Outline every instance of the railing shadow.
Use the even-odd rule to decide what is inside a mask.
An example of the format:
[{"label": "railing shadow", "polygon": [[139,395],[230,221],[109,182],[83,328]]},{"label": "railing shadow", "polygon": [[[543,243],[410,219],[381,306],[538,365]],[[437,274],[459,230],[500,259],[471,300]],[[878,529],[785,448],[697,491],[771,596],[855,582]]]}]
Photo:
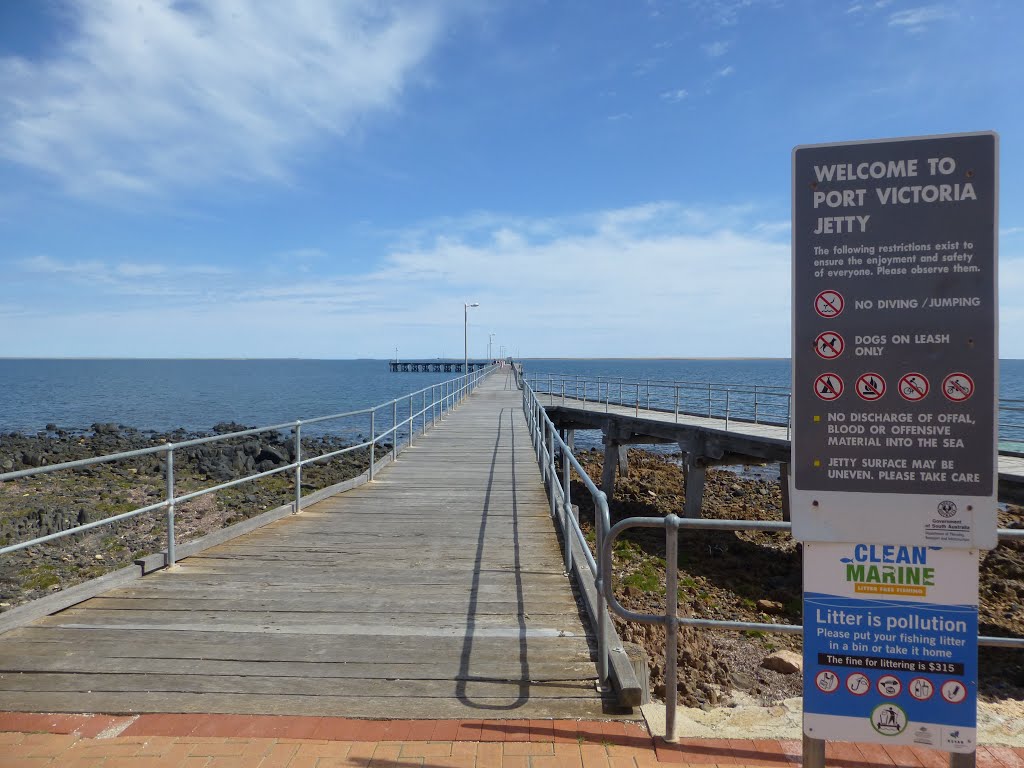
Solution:
[{"label": "railing shadow", "polygon": [[[526,704],[530,697],[530,684],[524,599],[521,567],[515,450],[514,409],[502,409],[498,416],[498,428],[493,449],[486,491],[484,495],[481,520],[477,541],[477,550],[474,562],[474,572],[467,615],[466,628],[460,659],[460,665],[455,695],[459,701],[469,707],[482,710],[503,711],[518,709]],[[494,704],[474,701],[467,689],[472,682],[494,682],[494,678],[473,677],[470,670],[476,624],[476,618],[487,528],[490,513],[499,448],[503,437],[503,423],[507,413],[509,424],[508,428],[511,451],[511,488],[514,566],[516,590],[516,602],[519,630],[519,648],[520,674],[517,699],[508,704]]]}]

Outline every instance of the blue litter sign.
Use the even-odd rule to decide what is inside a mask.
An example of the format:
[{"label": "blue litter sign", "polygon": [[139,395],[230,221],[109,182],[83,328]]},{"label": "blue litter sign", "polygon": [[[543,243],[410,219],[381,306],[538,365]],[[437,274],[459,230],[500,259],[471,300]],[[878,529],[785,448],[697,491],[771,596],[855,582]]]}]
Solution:
[{"label": "blue litter sign", "polygon": [[804,550],[804,581],[816,590],[804,592],[804,731],[807,736],[824,739],[922,745],[953,752],[971,753],[976,747],[978,592],[978,551],[927,546],[864,544],[806,543]]}]

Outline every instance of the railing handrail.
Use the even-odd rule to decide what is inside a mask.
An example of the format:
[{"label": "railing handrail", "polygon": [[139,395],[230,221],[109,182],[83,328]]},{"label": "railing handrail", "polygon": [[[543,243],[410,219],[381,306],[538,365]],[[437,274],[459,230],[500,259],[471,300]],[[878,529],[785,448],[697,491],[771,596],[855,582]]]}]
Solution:
[{"label": "railing handrail", "polygon": [[[1,482],[154,454],[163,454],[165,458],[166,497],[158,502],[26,541],[0,547],[0,555],[27,548],[160,509],[168,511],[168,532],[167,565],[174,565],[174,508],[177,504],[238,485],[287,471],[295,471],[295,491],[294,512],[298,513],[301,503],[301,470],[303,466],[364,448],[371,447],[369,477],[373,480],[374,452],[377,442],[393,434],[392,450],[396,455],[399,429],[409,424],[408,439],[412,442],[415,420],[420,418],[423,432],[426,428],[426,414],[430,411],[432,424],[465,398],[481,380],[499,366],[492,365],[415,390],[367,408],[181,441],[21,470],[0,473]],[[288,429],[293,430],[296,460],[273,469],[246,476],[178,496],[174,494],[174,452],[189,447],[231,440],[251,435]],[[319,455],[303,458],[301,454],[301,428],[305,425],[366,414],[370,416],[371,439]],[[376,411],[391,406],[393,419],[390,428],[377,433],[375,422]],[[398,421],[398,403],[408,400],[408,417]],[[417,395],[421,396],[420,409],[415,411],[413,400]],[[428,405],[425,395],[429,390],[432,399]]]},{"label": "railing handrail", "polygon": [[[798,634],[803,632],[803,625],[797,625],[687,618],[678,617],[678,568],[666,567],[666,609],[664,615],[636,613],[625,608],[615,599],[613,579],[613,548],[616,536],[631,527],[666,528],[666,563],[678,562],[678,529],[792,531],[791,523],[783,521],[692,519],[671,514],[664,518],[627,518],[611,526],[608,500],[581,466],[570,448],[562,439],[529,382],[545,383],[547,374],[521,375],[524,408],[545,482],[549,485],[552,517],[561,524],[566,550],[566,571],[571,569],[570,535],[579,541],[598,588],[598,620],[605,621],[608,609],[629,620],[659,624],[666,626],[666,740],[674,741],[676,729],[677,632],[679,625],[739,631],[766,631]],[[595,501],[596,558],[592,558],[584,534],[571,510],[569,468],[575,469]],[[981,646],[1024,649],[1024,638],[979,636],[978,641]],[[598,627],[599,667],[601,683],[608,679],[608,652],[603,626]],[[1001,541],[1024,540],[1024,529],[1000,528],[997,533]],[[561,485],[556,481],[555,448],[563,456]],[[556,502],[560,497],[562,514],[556,515]],[[576,376],[566,375],[565,380],[577,381]]]},{"label": "railing handrail", "polygon": [[[674,414],[677,422],[680,415],[725,419],[727,429],[731,421],[785,427],[788,440],[792,429],[792,392],[790,387],[770,384],[736,384],[725,382],[676,380],[565,373],[530,373],[525,376],[535,393],[590,402],[634,408],[637,416],[641,409]],[[1016,416],[1024,411],[1024,399],[998,398],[998,411],[1006,417],[999,419],[999,441],[1005,443],[1024,442],[1024,421]],[[589,398],[596,386],[596,398]]]}]

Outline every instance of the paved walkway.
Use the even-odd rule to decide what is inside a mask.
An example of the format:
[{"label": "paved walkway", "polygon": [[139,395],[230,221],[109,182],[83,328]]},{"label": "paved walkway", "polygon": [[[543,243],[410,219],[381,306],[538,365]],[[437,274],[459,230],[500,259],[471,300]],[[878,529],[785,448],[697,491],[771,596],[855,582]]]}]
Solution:
[{"label": "paved walkway", "polygon": [[0,710],[60,712],[176,712],[419,718],[449,717],[596,718],[615,713],[597,689],[594,653],[563,566],[546,496],[522,414],[521,395],[508,375],[490,375],[470,398],[405,450],[371,482],[318,504],[120,588],[0,636]]},{"label": "paved walkway", "polygon": [[[559,720],[419,720],[366,721],[333,718],[185,715],[145,715],[134,717],[0,713],[0,767],[113,768],[346,768],[651,768],[662,765],[741,765],[784,768],[800,764],[801,746],[797,741],[757,740],[684,740],[673,746],[652,738],[636,723]],[[826,765],[841,768],[878,767],[947,768],[948,754],[929,749],[868,744],[827,743]],[[980,747],[976,757],[979,768],[1023,768],[1024,748]]]}]

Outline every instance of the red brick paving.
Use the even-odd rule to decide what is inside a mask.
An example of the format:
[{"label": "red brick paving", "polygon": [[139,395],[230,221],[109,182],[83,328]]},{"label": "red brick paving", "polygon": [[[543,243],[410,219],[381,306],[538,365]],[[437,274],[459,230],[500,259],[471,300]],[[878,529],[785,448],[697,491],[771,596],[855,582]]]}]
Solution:
[{"label": "red brick paving", "polygon": [[[705,766],[755,766],[759,768],[788,768],[800,762],[801,742],[781,740],[683,739],[675,745],[651,738],[641,724],[620,721],[522,720],[494,720],[382,721],[316,717],[162,714],[131,716],[51,714],[0,712],[0,768],[31,766],[59,768],[80,766],[162,768],[253,766],[257,768],[493,768],[654,768],[658,765]],[[947,768],[948,755],[939,751],[909,746],[831,742],[825,744],[828,768]],[[977,749],[977,768],[1024,768],[1024,748],[989,745]]]}]

